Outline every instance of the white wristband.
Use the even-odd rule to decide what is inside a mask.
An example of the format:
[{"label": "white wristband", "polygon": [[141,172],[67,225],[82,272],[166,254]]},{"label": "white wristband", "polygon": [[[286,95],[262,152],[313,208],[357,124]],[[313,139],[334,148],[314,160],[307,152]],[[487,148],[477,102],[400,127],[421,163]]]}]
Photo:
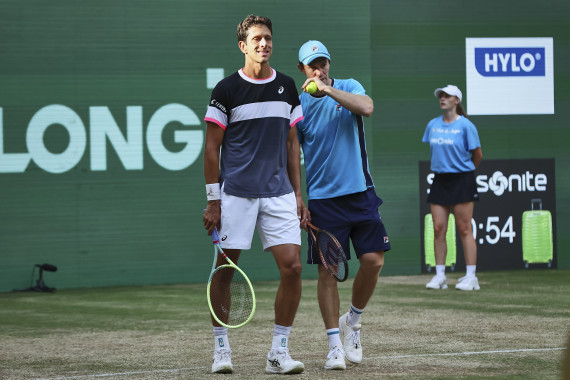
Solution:
[{"label": "white wristband", "polygon": [[206,184],[206,188],[207,198],[208,201],[215,200],[220,200],[221,198],[220,185],[219,183],[215,183],[211,184]]}]

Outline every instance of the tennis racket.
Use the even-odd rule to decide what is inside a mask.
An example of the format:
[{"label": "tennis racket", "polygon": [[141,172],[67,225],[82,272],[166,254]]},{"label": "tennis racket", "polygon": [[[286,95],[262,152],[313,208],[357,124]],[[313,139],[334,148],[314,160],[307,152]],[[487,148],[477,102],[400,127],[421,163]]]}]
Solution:
[{"label": "tennis racket", "polygon": [[308,222],[309,233],[314,242],[321,259],[323,265],[326,269],[338,282],[342,282],[346,280],[348,276],[348,265],[345,253],[337,239],[328,231],[320,229],[312,224]]},{"label": "tennis racket", "polygon": [[[214,246],[214,259],[207,287],[207,297],[209,308],[214,319],[221,325],[228,328],[239,328],[249,322],[253,316],[256,306],[255,294],[252,284],[244,272],[229,259],[220,246],[218,233],[215,227],[211,235]],[[218,256],[218,252],[228,263],[216,267]]]}]

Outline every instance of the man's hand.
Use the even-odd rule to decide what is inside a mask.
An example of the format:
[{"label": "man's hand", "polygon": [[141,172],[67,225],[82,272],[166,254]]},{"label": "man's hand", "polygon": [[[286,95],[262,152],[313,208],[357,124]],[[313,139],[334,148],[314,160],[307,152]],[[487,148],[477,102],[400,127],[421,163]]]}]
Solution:
[{"label": "man's hand", "polygon": [[206,209],[203,215],[203,220],[204,226],[208,231],[208,235],[211,235],[214,228],[220,229],[221,211],[221,201],[219,200],[208,201]]},{"label": "man's hand", "polygon": [[297,202],[297,213],[300,223],[300,227],[307,231],[308,231],[308,228],[307,223],[311,221],[311,217],[310,212],[306,207],[303,201],[302,196],[296,196]]}]

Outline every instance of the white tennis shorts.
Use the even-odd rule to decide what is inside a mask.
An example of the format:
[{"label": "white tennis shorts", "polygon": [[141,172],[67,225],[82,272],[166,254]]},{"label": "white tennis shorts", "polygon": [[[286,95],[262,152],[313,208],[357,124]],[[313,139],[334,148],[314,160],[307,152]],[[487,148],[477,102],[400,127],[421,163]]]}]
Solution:
[{"label": "white tennis shorts", "polygon": [[219,232],[221,247],[225,249],[235,249],[246,250],[250,249],[255,228],[257,227],[264,251],[270,251],[271,247],[283,244],[292,244],[301,245],[300,223],[297,214],[296,198],[293,192],[282,196],[265,198],[246,198],[229,195],[222,190],[221,197],[221,228]]}]

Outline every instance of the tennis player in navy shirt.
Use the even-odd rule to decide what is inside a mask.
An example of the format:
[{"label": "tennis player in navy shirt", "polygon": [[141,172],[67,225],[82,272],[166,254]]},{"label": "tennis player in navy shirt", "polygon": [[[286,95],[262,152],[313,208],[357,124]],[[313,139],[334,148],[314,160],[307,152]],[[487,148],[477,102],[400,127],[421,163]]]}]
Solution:
[{"label": "tennis player in navy shirt", "polygon": [[[204,225],[210,234],[214,228],[218,228],[222,247],[235,264],[244,249],[250,249],[254,231],[258,231],[264,250],[271,251],[280,272],[280,281],[275,300],[275,320],[271,347],[265,360],[267,373],[290,374],[303,372],[304,364],[291,358],[289,351],[289,337],[296,312],[300,301],[301,293],[300,227],[305,227],[309,216],[302,199],[300,179],[300,149],[295,126],[303,117],[296,87],[293,79],[273,69],[269,63],[273,48],[271,20],[265,17],[250,15],[237,25],[238,45],[245,58],[244,67],[218,83],[213,90],[205,118],[207,125],[204,160],[204,171],[208,203],[203,218]],[[233,369],[230,346],[226,329],[212,319],[214,339],[212,373],[231,373]]]}]

